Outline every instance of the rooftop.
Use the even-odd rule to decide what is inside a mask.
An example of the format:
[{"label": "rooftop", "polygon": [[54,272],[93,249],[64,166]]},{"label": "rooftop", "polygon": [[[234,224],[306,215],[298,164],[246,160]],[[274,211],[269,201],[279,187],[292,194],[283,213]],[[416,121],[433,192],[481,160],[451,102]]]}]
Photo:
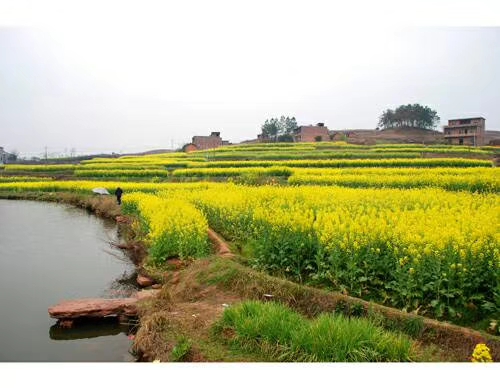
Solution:
[{"label": "rooftop", "polygon": [[483,117],[474,117],[470,118],[461,118],[449,119],[448,121],[464,120],[468,120],[481,119],[485,120],[485,118]]}]

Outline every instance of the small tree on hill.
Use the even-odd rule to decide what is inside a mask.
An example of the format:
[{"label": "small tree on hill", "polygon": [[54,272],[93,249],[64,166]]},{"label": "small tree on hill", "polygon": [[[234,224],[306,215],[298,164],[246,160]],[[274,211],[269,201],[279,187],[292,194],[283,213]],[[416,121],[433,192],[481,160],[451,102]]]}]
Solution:
[{"label": "small tree on hill", "polygon": [[405,128],[409,127],[412,128],[433,129],[440,123],[440,118],[434,110],[427,106],[423,106],[419,104],[409,104],[398,106],[395,110],[389,109],[383,112],[379,119],[379,126],[385,129],[390,128]]},{"label": "small tree on hill", "polygon": [[281,116],[281,118],[272,118],[265,121],[261,128],[263,137],[268,138],[275,142],[293,142],[293,135],[296,131],[298,127],[295,117],[289,117]]}]

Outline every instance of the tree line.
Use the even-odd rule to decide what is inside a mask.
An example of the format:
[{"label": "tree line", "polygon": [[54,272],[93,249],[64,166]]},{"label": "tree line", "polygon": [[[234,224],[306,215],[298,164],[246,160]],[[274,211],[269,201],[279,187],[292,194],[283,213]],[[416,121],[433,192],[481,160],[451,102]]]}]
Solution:
[{"label": "tree line", "polygon": [[262,133],[262,137],[269,139],[275,142],[293,142],[293,134],[297,132],[298,126],[295,117],[288,117],[282,116],[279,118],[273,118],[266,120],[264,124],[261,127]]},{"label": "tree line", "polygon": [[[384,129],[393,128],[412,128],[433,129],[440,123],[440,119],[436,111],[427,106],[423,106],[419,104],[401,105],[394,109],[388,109],[383,112],[379,119],[378,126]],[[295,117],[282,116],[278,118],[267,119],[261,127],[261,135],[263,139],[267,139],[273,142],[294,142],[293,135],[297,133],[298,127]]]},{"label": "tree line", "polygon": [[385,129],[390,128],[408,128],[406,127],[414,128],[433,129],[440,123],[440,118],[434,110],[427,106],[423,106],[419,104],[409,104],[405,105],[402,105],[393,110],[392,109],[388,109],[381,114],[379,121],[379,126]]}]

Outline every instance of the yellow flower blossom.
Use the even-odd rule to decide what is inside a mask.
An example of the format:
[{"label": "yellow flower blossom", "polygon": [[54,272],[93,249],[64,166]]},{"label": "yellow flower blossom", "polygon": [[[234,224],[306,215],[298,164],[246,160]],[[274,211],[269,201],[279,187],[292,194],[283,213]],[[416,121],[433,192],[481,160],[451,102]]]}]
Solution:
[{"label": "yellow flower blossom", "polygon": [[472,362],[493,362],[492,355],[491,357],[490,349],[483,343],[479,343],[481,344],[477,344],[473,352],[471,359]]}]

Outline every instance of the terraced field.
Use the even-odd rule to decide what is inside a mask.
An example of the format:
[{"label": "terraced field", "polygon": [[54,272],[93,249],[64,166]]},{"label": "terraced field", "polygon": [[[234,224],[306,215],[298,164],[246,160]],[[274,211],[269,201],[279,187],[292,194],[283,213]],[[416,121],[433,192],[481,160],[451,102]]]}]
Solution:
[{"label": "terraced field", "polygon": [[189,258],[207,256],[210,248],[206,233],[209,226],[240,249],[239,254],[246,257],[250,266],[303,283],[341,292],[386,305],[436,318],[472,323],[500,318],[500,173],[492,161],[499,151],[492,147],[475,148],[439,146],[400,145],[356,146],[340,143],[311,143],[307,144],[266,144],[233,146],[187,154],[173,153],[150,156],[95,159],[72,165],[5,165],[0,176],[0,193],[53,192],[62,191],[89,194],[94,187],[106,187],[111,193],[119,185],[124,191],[122,211],[139,219],[136,227],[146,238],[152,262],[160,263],[171,257]]}]

